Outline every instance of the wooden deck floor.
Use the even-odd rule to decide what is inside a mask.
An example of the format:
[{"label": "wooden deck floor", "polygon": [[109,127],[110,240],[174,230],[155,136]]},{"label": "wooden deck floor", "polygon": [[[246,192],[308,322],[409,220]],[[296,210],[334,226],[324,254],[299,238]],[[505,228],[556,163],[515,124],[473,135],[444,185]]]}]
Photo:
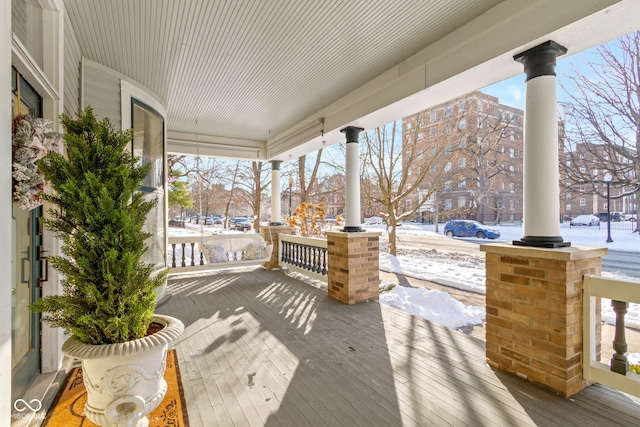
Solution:
[{"label": "wooden deck floor", "polygon": [[265,271],[260,267],[170,278],[168,289],[170,300],[158,308],[158,312],[180,318],[185,324],[185,332],[173,345],[178,353],[191,427],[230,426],[560,426],[640,426],[640,400],[597,384],[568,400],[511,375],[495,372],[485,364],[484,342],[381,304],[371,303],[348,306],[326,297],[326,292],[295,279],[280,271]]}]

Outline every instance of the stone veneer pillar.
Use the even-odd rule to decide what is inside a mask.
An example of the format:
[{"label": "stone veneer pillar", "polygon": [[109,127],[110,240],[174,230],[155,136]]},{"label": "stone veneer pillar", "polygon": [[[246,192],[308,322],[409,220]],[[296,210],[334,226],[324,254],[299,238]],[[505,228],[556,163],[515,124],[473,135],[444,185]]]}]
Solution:
[{"label": "stone veneer pillar", "polygon": [[273,244],[273,249],[270,261],[261,265],[266,269],[269,270],[280,268],[279,263],[279,251],[280,247],[279,242],[279,234],[292,234],[292,229],[290,226],[282,225],[270,225],[260,227],[260,233],[267,244]]},{"label": "stone veneer pillar", "polygon": [[353,304],[371,301],[377,301],[379,297],[379,242],[380,232],[327,232],[328,268],[328,296],[347,304]]},{"label": "stone veneer pillar", "polygon": [[[486,355],[488,364],[494,368],[514,374],[555,391],[566,397],[573,395],[589,385],[582,377],[583,347],[582,296],[584,274],[601,274],[601,257],[607,253],[607,248],[568,247],[552,249],[516,246],[509,244],[485,244],[480,246],[481,251],[486,252]],[[600,304],[597,303],[596,324],[600,325]],[[601,342],[601,331],[599,325],[596,334],[596,343]],[[600,354],[599,344],[596,353]]]}]

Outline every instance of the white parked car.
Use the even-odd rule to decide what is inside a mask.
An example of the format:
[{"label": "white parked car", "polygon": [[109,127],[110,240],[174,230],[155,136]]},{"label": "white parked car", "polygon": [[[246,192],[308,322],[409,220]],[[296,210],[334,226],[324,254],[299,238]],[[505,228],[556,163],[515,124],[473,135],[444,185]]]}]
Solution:
[{"label": "white parked car", "polygon": [[600,221],[598,217],[594,215],[580,215],[570,221],[570,225],[573,226],[596,226],[600,224]]}]

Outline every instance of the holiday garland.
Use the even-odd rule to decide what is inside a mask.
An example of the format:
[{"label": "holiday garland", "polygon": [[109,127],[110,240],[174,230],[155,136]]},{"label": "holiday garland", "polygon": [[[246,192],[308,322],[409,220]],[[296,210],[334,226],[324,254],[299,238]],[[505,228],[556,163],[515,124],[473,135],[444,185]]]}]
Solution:
[{"label": "holiday garland", "polygon": [[41,205],[40,194],[49,192],[49,185],[36,165],[36,161],[42,158],[50,152],[61,153],[61,135],[46,127],[52,122],[41,118],[34,118],[20,114],[13,119],[12,128],[12,156],[13,200],[19,203],[20,209],[31,210]]}]

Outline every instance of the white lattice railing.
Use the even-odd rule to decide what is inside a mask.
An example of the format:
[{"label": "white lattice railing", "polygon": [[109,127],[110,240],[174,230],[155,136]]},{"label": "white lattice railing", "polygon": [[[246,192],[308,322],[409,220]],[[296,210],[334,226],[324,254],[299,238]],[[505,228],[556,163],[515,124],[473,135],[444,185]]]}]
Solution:
[{"label": "white lattice railing", "polygon": [[327,282],[328,261],[327,250],[327,239],[280,234],[279,237],[280,244],[279,259],[279,265],[293,271],[299,272],[315,279]]},{"label": "white lattice railing", "polygon": [[[629,371],[629,365],[625,355],[627,351],[627,345],[625,335],[625,316],[629,303],[640,303],[640,281],[625,281],[614,279],[609,279],[593,275],[585,275],[583,285],[583,378],[640,397],[640,376]],[[613,354],[608,364],[596,360],[596,323],[597,319],[596,310],[599,299],[598,297],[611,299],[612,306],[616,316],[615,325],[615,335],[611,351],[602,348],[603,357],[609,354]]]}]

